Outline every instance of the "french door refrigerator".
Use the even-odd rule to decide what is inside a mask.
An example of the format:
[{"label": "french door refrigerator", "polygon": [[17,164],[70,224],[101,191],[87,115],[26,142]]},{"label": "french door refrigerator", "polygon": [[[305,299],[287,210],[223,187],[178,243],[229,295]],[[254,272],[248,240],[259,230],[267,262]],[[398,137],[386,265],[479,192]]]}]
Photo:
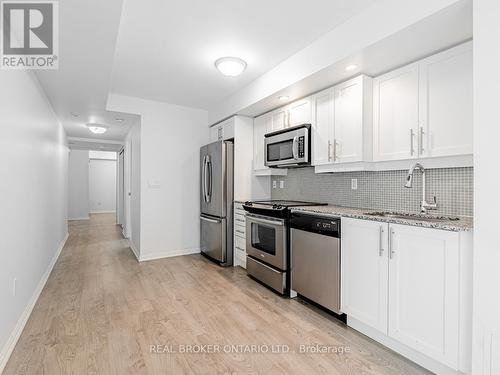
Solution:
[{"label": "french door refrigerator", "polygon": [[233,264],[233,222],[232,218],[233,194],[233,158],[234,144],[229,141],[219,141],[203,146],[200,150],[201,184],[200,225],[201,229],[200,248],[203,254],[216,261],[223,266],[229,266]]}]

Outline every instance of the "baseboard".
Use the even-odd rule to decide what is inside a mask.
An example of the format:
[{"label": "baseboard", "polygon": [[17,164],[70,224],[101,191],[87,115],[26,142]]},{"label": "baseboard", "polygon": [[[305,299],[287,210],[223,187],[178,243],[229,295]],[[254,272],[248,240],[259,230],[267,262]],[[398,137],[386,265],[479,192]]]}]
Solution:
[{"label": "baseboard", "polygon": [[38,284],[32,296],[17,322],[7,341],[0,352],[0,374],[2,373],[21,335],[26,324],[37,301],[42,291],[63,248],[68,238],[69,233],[67,233],[61,242],[47,269]]},{"label": "baseboard", "polygon": [[426,369],[436,374],[445,375],[464,375],[462,371],[455,370],[411,348],[405,345],[377,330],[354,318],[347,316],[347,325],[401,355],[405,357]]},{"label": "baseboard", "polygon": [[88,220],[91,218],[88,216],[84,217],[82,217],[68,218],[68,221],[86,220]]},{"label": "baseboard", "polygon": [[133,242],[129,239],[127,239],[129,246],[136,258],[139,263],[140,261],[140,253]]},{"label": "baseboard", "polygon": [[102,211],[91,211],[88,213],[93,214],[100,214],[107,213],[111,214],[112,213],[116,213],[116,211],[108,211],[104,210]]},{"label": "baseboard", "polygon": [[186,255],[196,254],[200,253],[200,248],[188,248],[184,249],[178,250],[172,250],[163,252],[159,252],[148,254],[142,255],[138,258],[140,262],[172,257]]}]

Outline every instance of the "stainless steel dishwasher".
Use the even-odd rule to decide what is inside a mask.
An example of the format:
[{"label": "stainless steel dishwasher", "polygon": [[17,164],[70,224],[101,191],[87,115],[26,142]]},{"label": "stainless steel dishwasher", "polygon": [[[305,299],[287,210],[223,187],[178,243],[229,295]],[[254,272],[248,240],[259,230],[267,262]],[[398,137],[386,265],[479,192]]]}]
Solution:
[{"label": "stainless steel dishwasher", "polygon": [[341,258],[340,239],[340,219],[309,213],[293,211],[290,219],[291,235],[291,289],[299,294],[340,315],[340,262]]}]

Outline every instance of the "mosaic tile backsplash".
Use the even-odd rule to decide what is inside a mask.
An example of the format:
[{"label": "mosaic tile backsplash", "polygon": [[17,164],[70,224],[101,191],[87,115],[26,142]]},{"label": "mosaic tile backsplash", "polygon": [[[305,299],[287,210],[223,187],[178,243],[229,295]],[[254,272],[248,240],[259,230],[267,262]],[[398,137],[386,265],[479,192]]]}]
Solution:
[{"label": "mosaic tile backsplash", "polygon": [[[413,188],[404,188],[407,170],[368,172],[341,172],[329,174],[314,174],[314,168],[288,169],[288,176],[273,176],[271,181],[276,181],[277,188],[272,189],[272,199],[304,200],[320,202],[349,207],[410,212],[419,213],[422,190],[421,171],[414,172]],[[430,211],[431,213],[447,215],[468,216],[473,216],[473,167],[461,168],[426,169],[427,200],[431,201],[435,194],[439,206],[437,210]],[[357,190],[351,190],[351,179],[357,179]],[[279,189],[281,179],[285,181],[284,189]]]}]

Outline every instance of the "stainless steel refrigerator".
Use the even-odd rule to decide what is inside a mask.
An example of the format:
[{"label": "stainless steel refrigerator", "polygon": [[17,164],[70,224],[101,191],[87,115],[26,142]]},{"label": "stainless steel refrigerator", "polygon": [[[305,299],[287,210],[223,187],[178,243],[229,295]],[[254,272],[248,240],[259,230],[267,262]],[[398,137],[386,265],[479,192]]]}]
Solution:
[{"label": "stainless steel refrigerator", "polygon": [[233,196],[233,156],[234,144],[229,141],[219,141],[201,147],[200,152],[201,178],[201,191],[200,220],[201,232],[200,247],[202,253],[224,266],[229,266],[233,264],[233,220],[232,216]]}]

